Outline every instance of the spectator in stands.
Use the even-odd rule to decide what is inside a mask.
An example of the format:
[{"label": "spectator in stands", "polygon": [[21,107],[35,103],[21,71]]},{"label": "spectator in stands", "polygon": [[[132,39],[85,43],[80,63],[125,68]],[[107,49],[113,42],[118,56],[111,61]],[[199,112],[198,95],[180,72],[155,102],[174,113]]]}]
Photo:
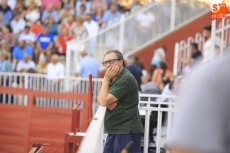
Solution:
[{"label": "spectator in stands", "polygon": [[202,55],[198,48],[198,44],[196,43],[191,43],[189,50],[190,57],[188,58],[186,58],[178,57],[178,59],[181,63],[186,65],[187,66],[183,69],[186,71],[189,71],[193,64],[194,63],[197,61],[199,61],[202,57]]},{"label": "spectator in stands", "polygon": [[[60,29],[66,28],[68,30],[68,34],[72,36],[73,36],[74,31],[77,27],[76,28],[77,24],[76,22],[78,22],[78,20],[77,18],[75,23],[75,20],[74,15],[69,15],[68,17],[68,21],[64,23],[62,23],[60,27],[62,28]],[[83,27],[82,22],[83,24],[83,20],[82,18],[81,26]]]},{"label": "spectator in stands", "polygon": [[112,5],[111,3],[110,9],[105,12],[103,16],[103,21],[107,23],[110,22],[112,22],[119,19],[121,14],[120,13],[118,10],[117,5],[118,4],[113,3]]},{"label": "spectator in stands", "polygon": [[60,55],[64,55],[65,57],[66,53],[66,48],[67,42],[71,40],[73,37],[68,34],[68,29],[61,29],[61,35],[58,36],[56,42],[55,46],[58,54]]},{"label": "spectator in stands", "polygon": [[[8,55],[4,53],[1,53],[0,56],[0,72],[12,72],[12,71],[11,67],[12,68],[10,61],[8,59]],[[1,80],[1,76],[0,78]]]},{"label": "spectator in stands", "polygon": [[35,62],[38,63],[40,56],[41,53],[46,56],[47,56],[48,60],[49,59],[53,50],[54,40],[53,35],[49,33],[48,32],[48,28],[45,26],[43,26],[43,30],[41,34],[38,36],[36,48],[35,53]]},{"label": "spectator in stands", "polygon": [[57,9],[59,6],[60,5],[59,0],[42,0],[42,5],[43,9],[49,9],[49,8],[52,4],[53,9]]},{"label": "spectator in stands", "polygon": [[170,82],[171,77],[173,77],[173,74],[169,71],[165,62],[160,62],[160,67],[156,69],[153,73],[152,77],[152,81],[157,84],[160,88],[161,89],[163,89],[165,85],[169,82]]},{"label": "spectator in stands", "polygon": [[3,16],[4,18],[4,16],[3,12],[0,12],[0,28],[2,28],[2,27],[7,25],[8,24],[9,24],[7,20],[4,20]]},{"label": "spectator in stands", "polygon": [[39,63],[37,67],[37,73],[41,74],[45,74],[46,68],[47,70],[47,64],[48,66],[47,61],[47,59],[45,58],[43,58]]},{"label": "spectator in stands", "polygon": [[156,66],[160,67],[160,62],[166,62],[166,55],[165,54],[167,50],[166,46],[161,46],[163,47],[157,48],[154,52],[154,53],[151,63],[152,65],[156,65]]},{"label": "spectator in stands", "polygon": [[0,12],[4,13],[3,14],[3,19],[8,25],[13,17],[13,14],[10,8],[7,4],[7,0],[1,0],[0,8]]},{"label": "spectator in stands", "polygon": [[68,17],[71,15],[74,15],[75,14],[74,10],[69,3],[65,3],[63,6],[63,7],[60,11],[59,15],[59,19],[61,23],[64,23],[68,21]]},{"label": "spectator in stands", "polygon": [[137,25],[138,23],[138,28],[140,33],[138,33],[142,38],[140,43],[144,43],[150,39],[152,38],[153,30],[152,26],[153,27],[154,27],[153,24],[155,21],[156,20],[155,17],[151,11],[146,11],[144,12],[138,13],[137,18],[136,16]]},{"label": "spectator in stands", "polygon": [[77,0],[76,3],[75,9],[76,13],[76,15],[80,14],[80,10],[82,9],[80,9],[81,5],[85,5],[86,9],[86,13],[90,13],[91,11],[91,1],[89,0]]},{"label": "spectator in stands", "polygon": [[[203,62],[206,62],[211,60],[213,56],[218,55],[216,54],[220,53],[221,43],[222,40],[223,42],[223,46],[221,47],[225,48],[226,46],[226,42],[217,36],[215,36],[214,42],[211,41],[211,25],[206,25],[206,27],[205,25],[203,29],[203,33],[205,40],[205,42],[203,46]],[[214,44],[215,50],[214,48],[214,53],[213,53],[211,48],[212,46],[212,44],[210,43],[216,43]]]},{"label": "spectator in stands", "polygon": [[11,52],[14,46],[15,48],[16,42],[16,36],[10,32],[12,32],[12,31],[10,27],[11,26],[5,26],[1,29],[3,30],[0,32],[0,40],[4,39],[5,40],[7,41],[7,47]]},{"label": "spectator in stands", "polygon": [[28,7],[33,1],[35,3],[37,7],[41,8],[42,4],[42,0],[23,0],[25,1],[25,5]]},{"label": "spectator in stands", "polygon": [[143,6],[140,4],[140,0],[134,0],[132,6],[131,4],[131,9],[130,7],[131,12],[135,11]]},{"label": "spectator in stands", "polygon": [[132,75],[133,75],[137,82],[138,83],[139,91],[141,91],[140,85],[143,83],[144,83],[143,80],[143,76],[141,68],[138,67],[134,65],[135,59],[133,56],[131,56],[127,58],[126,61],[126,69],[129,70]]},{"label": "spectator in stands", "polygon": [[108,7],[108,4],[106,0],[94,0],[92,3],[92,11],[95,12],[96,12],[97,9],[101,9],[102,11],[106,11]]},{"label": "spectator in stands", "polygon": [[26,25],[28,26],[25,26],[24,32],[22,32],[19,36],[18,40],[23,40],[27,43],[25,44],[33,47],[35,46],[36,36],[32,31],[31,33],[30,26]]},{"label": "spectator in stands", "polygon": [[64,8],[65,6],[66,5],[70,5],[71,8],[74,9],[75,0],[60,0],[60,7],[57,9],[59,10]]},{"label": "spectator in stands", "polygon": [[17,1],[15,8],[13,11],[13,15],[14,14],[18,13],[23,20],[24,18],[26,13],[26,9],[23,1]]},{"label": "spectator in stands", "polygon": [[28,54],[24,54],[24,59],[19,61],[17,65],[16,71],[19,72],[28,72],[29,69],[31,69],[35,70],[35,63],[30,59],[30,55]]},{"label": "spectator in stands", "polygon": [[84,50],[80,52],[82,59],[78,65],[76,67],[75,76],[77,77],[81,76],[79,77],[88,77],[90,73],[91,75],[92,73],[92,77],[97,78],[99,73],[99,67],[100,69],[98,61],[93,57],[89,56],[87,52]]},{"label": "spectator in stands", "polygon": [[48,33],[52,34],[53,36],[57,36],[58,34],[58,24],[54,22],[54,20],[53,19],[50,15],[46,21],[46,24],[44,25],[46,25],[48,29]]},{"label": "spectator in stands", "polygon": [[63,64],[59,62],[59,56],[57,54],[53,54],[51,57],[51,61],[48,65],[46,70],[45,71],[46,75],[47,73],[47,79],[51,81],[55,81],[52,83],[55,83],[61,79],[63,79],[64,78],[65,68]]},{"label": "spectator in stands", "polygon": [[87,13],[86,20],[83,24],[87,31],[88,35],[90,38],[90,47],[89,51],[91,55],[92,55],[95,48],[97,38],[96,38],[99,28],[98,23],[92,20],[90,12],[88,15]]},{"label": "spectator in stands", "polygon": [[88,33],[85,27],[84,25],[83,27],[83,21],[85,21],[81,18],[77,17],[76,22],[76,27],[73,29],[74,37],[79,40],[79,39],[86,38],[88,35]]},{"label": "spectator in stands", "polygon": [[11,57],[11,52],[7,46],[7,41],[3,39],[0,41],[0,54],[2,54],[6,55],[8,60],[11,61],[12,55]]},{"label": "spectator in stands", "polygon": [[97,13],[92,14],[92,19],[95,21],[101,26],[101,25],[103,22],[103,13],[104,13],[103,9],[98,8],[98,10],[97,8],[95,12]]},{"label": "spectator in stands", "polygon": [[28,23],[32,24],[33,23],[40,19],[40,14],[39,10],[36,5],[36,3],[32,1],[27,8],[28,8],[25,15],[25,18],[27,22]]},{"label": "spectator in stands", "polygon": [[83,3],[80,7],[80,10],[78,14],[77,13],[77,17],[79,17],[85,19],[85,18],[87,14],[86,9],[86,7]]},{"label": "spectator in stands", "polygon": [[24,29],[26,25],[26,23],[24,19],[23,19],[19,13],[20,12],[14,12],[14,19],[10,22],[11,28],[13,32],[13,34],[17,35],[16,36],[20,35],[20,34]]},{"label": "spectator in stands", "polygon": [[36,22],[31,25],[31,32],[33,32],[37,37],[40,33],[41,35],[42,30],[42,26],[40,21],[38,19]]},{"label": "spectator in stands", "polygon": [[19,61],[24,59],[24,55],[27,54],[31,57],[29,58],[33,58],[34,52],[33,53],[33,48],[30,46],[26,45],[24,40],[19,40],[18,43],[18,45],[14,47],[12,55],[14,59],[17,59],[15,60]]},{"label": "spectator in stands", "polygon": [[48,18],[49,16],[53,16],[52,17],[56,23],[59,21],[59,14],[58,13],[54,8],[53,4],[49,4],[47,8],[48,9],[45,9],[42,13],[42,22],[45,23],[45,22]]}]

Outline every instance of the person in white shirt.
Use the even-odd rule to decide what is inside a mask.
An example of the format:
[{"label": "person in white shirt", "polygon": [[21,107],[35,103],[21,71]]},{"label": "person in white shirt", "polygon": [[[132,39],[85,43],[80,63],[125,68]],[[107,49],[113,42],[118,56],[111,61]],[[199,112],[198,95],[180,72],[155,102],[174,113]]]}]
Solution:
[{"label": "person in white shirt", "polygon": [[36,39],[36,35],[32,32],[30,30],[30,26],[26,25],[28,26],[25,26],[24,32],[22,32],[19,36],[18,40],[23,40],[27,43],[26,44],[33,47],[35,44]]},{"label": "person in white shirt", "polygon": [[47,73],[47,78],[49,81],[58,82],[59,80],[64,78],[65,67],[64,66],[60,61],[59,63],[59,56],[57,54],[53,54],[51,57],[51,61],[48,65],[46,70],[45,71],[46,75]]},{"label": "person in white shirt", "polygon": [[220,38],[216,36],[215,35],[214,48],[215,46],[214,50],[214,54],[212,51],[212,47],[211,49],[212,45],[211,36],[211,25],[206,25],[206,27],[205,25],[203,29],[203,33],[205,40],[205,42],[203,48],[203,62],[207,62],[211,60],[214,56],[220,53],[221,43],[223,41],[223,46],[221,47],[225,48],[226,47],[226,43],[225,41]]},{"label": "person in white shirt", "polygon": [[30,61],[31,57],[30,58],[29,54],[24,54],[24,59],[18,62],[20,63],[17,64],[16,71],[19,72],[28,72],[29,69],[33,69],[34,71],[35,67],[35,63],[31,60]]},{"label": "person in white shirt", "polygon": [[96,39],[98,38],[96,38],[99,28],[98,24],[97,22],[92,20],[91,15],[89,12],[86,17],[86,21],[83,22],[83,25],[86,29],[88,33],[88,35],[90,38],[90,46],[89,50],[90,54],[92,54],[95,47]]},{"label": "person in white shirt", "polygon": [[167,50],[168,49],[164,46],[163,46],[159,48],[154,51],[154,53],[151,63],[152,65],[156,65],[158,68],[160,66],[160,62],[166,62],[166,57],[165,53]]},{"label": "person in white shirt", "polygon": [[25,21],[21,16],[19,12],[15,12],[14,14],[14,18],[11,22],[10,25],[14,34],[19,35],[24,29],[26,25],[26,22]]}]

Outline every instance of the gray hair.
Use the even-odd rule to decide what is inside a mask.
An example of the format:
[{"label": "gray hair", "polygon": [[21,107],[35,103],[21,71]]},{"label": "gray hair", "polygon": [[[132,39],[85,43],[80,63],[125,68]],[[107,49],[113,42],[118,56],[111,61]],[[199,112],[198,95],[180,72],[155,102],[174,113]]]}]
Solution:
[{"label": "gray hair", "polygon": [[125,67],[125,64],[123,55],[120,51],[116,50],[110,50],[106,52],[104,56],[104,57],[108,54],[112,53],[116,54],[117,58],[123,61],[123,67]]}]

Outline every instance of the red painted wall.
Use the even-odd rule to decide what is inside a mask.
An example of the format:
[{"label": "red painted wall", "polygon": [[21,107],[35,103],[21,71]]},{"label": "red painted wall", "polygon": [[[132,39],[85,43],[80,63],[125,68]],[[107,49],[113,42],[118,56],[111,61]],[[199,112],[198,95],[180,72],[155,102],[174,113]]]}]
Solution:
[{"label": "red painted wall", "polygon": [[[150,69],[151,64],[151,60],[153,56],[153,51],[159,47],[163,46],[164,44],[167,48],[167,52],[166,55],[168,59],[168,66],[171,71],[173,69],[174,49],[174,44],[178,42],[185,39],[186,41],[189,36],[196,36],[194,35],[198,32],[202,32],[203,26],[209,24],[211,24],[212,19],[211,17],[211,13],[208,13],[203,16],[190,23],[179,29],[170,34],[158,41],[141,50],[137,53],[134,55],[140,58],[144,63],[144,65],[147,71],[151,70]],[[217,23],[219,23],[218,20]]]}]

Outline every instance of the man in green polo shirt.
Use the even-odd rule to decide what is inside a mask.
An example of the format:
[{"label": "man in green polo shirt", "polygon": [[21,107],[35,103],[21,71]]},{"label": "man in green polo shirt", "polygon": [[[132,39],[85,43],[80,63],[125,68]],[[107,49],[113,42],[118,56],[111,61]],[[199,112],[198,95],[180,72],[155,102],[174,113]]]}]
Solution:
[{"label": "man in green polo shirt", "polygon": [[98,103],[102,106],[106,106],[107,108],[104,120],[104,125],[105,133],[108,134],[104,150],[104,153],[120,153],[125,147],[129,142],[133,141],[134,145],[130,148],[129,153],[141,153],[141,138],[143,131],[143,127],[139,113],[138,108],[139,99],[138,94],[138,84],[133,76],[125,67],[123,56],[121,52],[116,50],[110,50],[105,54],[104,59],[102,63],[105,67],[106,71],[102,84],[101,90],[98,99]]}]

